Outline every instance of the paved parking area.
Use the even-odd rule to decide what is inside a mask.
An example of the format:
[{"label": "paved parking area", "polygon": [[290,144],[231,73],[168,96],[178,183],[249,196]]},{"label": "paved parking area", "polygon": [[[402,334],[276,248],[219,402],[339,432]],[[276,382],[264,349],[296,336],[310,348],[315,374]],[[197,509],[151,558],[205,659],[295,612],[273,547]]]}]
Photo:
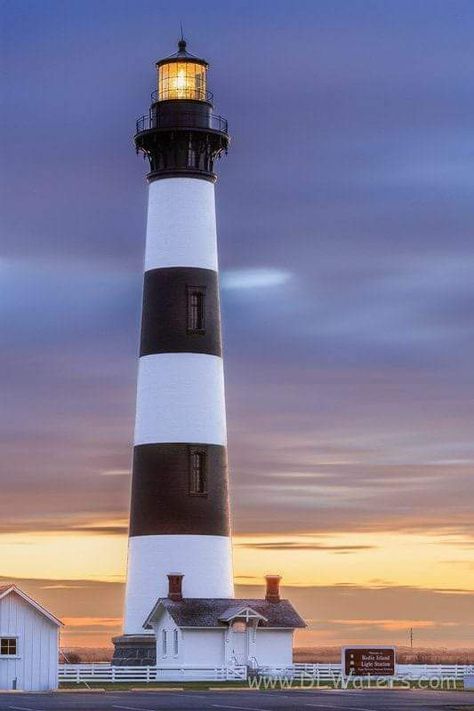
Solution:
[{"label": "paved parking area", "polygon": [[316,690],[312,691],[221,691],[127,692],[48,694],[0,694],[0,709],[11,711],[105,711],[261,711],[309,711],[313,709],[321,711],[334,711],[338,709],[350,711],[404,711],[410,709],[417,711],[451,711],[465,709],[474,710],[474,693],[466,692],[392,691],[381,690],[361,691],[332,691]]}]

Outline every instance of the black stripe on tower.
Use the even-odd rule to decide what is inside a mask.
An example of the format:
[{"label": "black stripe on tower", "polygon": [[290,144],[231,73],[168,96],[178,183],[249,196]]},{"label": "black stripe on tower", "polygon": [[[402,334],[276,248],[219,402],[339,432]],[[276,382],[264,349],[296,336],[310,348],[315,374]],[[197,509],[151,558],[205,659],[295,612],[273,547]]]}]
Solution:
[{"label": "black stripe on tower", "polygon": [[162,353],[182,352],[203,353],[222,356],[218,278],[217,272],[208,269],[177,267],[148,270],[145,274],[143,300],[140,356]]},{"label": "black stripe on tower", "polygon": [[132,496],[130,522],[130,536],[157,535],[161,534],[230,535],[230,523],[226,447],[218,445],[202,444],[167,443],[138,445],[134,449]]}]

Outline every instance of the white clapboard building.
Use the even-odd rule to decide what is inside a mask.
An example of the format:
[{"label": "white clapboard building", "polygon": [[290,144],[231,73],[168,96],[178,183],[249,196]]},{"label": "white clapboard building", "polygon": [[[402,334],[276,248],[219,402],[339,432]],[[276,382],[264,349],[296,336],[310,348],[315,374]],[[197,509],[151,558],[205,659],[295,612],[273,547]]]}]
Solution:
[{"label": "white clapboard building", "polygon": [[182,594],[182,575],[169,574],[169,597],[158,599],[144,625],[145,630],[153,629],[156,645],[156,663],[161,667],[197,667],[204,664],[219,666],[245,665],[249,667],[276,666],[292,665],[293,637],[295,629],[305,627],[305,623],[288,600],[280,599],[279,576],[267,576],[267,586],[265,598],[221,598],[184,598]]},{"label": "white clapboard building", "polygon": [[46,691],[57,688],[58,682],[59,631],[61,623],[57,618],[16,586],[12,584],[0,587],[0,690]]}]

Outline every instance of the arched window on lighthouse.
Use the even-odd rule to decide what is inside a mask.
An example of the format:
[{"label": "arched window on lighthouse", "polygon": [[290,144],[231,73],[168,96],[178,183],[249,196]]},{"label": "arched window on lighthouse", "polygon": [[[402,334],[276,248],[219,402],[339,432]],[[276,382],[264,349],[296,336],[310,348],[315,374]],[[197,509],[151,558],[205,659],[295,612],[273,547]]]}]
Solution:
[{"label": "arched window on lighthouse", "polygon": [[203,450],[192,449],[190,455],[190,493],[194,495],[207,495],[207,461],[206,454]]}]

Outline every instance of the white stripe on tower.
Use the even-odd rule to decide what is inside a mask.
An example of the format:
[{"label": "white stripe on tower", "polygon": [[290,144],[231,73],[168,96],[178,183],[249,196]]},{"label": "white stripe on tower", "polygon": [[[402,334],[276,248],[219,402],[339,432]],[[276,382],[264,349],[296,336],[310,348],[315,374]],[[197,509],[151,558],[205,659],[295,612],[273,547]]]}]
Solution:
[{"label": "white stripe on tower", "polygon": [[164,179],[150,183],[149,188],[145,257],[145,271],[167,267],[196,267],[218,271],[218,265],[215,208],[215,193],[214,184],[207,180],[183,177],[182,178]]},{"label": "white stripe on tower", "polygon": [[226,446],[226,429],[223,362],[221,357],[202,353],[160,353],[160,354],[141,356],[139,364],[137,391],[137,406],[135,432],[135,445],[157,443],[181,442],[186,443],[201,442]]},{"label": "white stripe on tower", "polygon": [[[213,181],[200,178],[174,177],[155,180],[149,185],[141,355],[139,363],[131,515],[124,629],[125,634],[144,634],[142,624],[158,598],[167,595],[168,573],[177,571],[184,574],[183,593],[185,597],[227,598],[233,596],[233,584],[226,459],[226,429],[223,364],[220,341],[220,320],[217,281],[217,253]],[[190,329],[190,290],[200,292],[204,300],[200,305],[204,322]],[[202,470],[196,474],[202,477],[196,486],[194,465],[196,461]]]}]

